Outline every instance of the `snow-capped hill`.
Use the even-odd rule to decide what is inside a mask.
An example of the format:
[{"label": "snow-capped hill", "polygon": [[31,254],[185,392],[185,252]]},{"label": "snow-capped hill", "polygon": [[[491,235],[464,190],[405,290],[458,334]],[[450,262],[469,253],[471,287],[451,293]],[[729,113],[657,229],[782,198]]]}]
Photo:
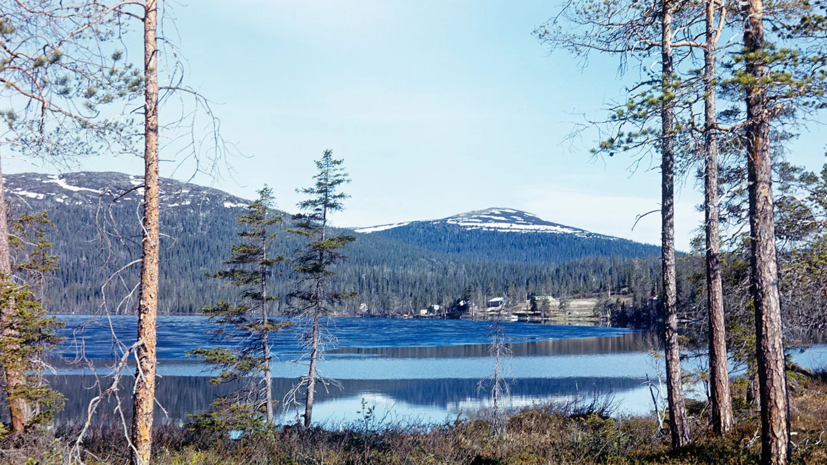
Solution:
[{"label": "snow-capped hill", "polygon": [[375,233],[403,227],[413,224],[453,225],[465,230],[472,230],[525,233],[545,233],[570,234],[582,237],[606,237],[580,229],[547,221],[534,214],[520,210],[505,208],[489,208],[487,209],[467,212],[436,220],[396,223],[356,229],[357,233]]},{"label": "snow-capped hill", "polygon": [[628,257],[655,255],[659,251],[658,247],[594,233],[578,228],[551,222],[531,213],[509,208],[489,208],[483,210],[473,211],[435,220],[415,221],[354,229],[359,233],[379,236],[456,257],[463,257],[478,261],[495,260],[507,262],[556,263],[593,256]]},{"label": "snow-capped hill", "polygon": [[436,222],[456,225],[468,230],[480,230],[504,232],[574,234],[582,237],[595,236],[593,233],[580,229],[549,222],[529,212],[505,208],[491,208],[483,210],[473,211],[455,215]]},{"label": "snow-capped hill", "polygon": [[[142,177],[113,172],[75,172],[57,175],[37,173],[23,173],[4,176],[7,199],[12,202],[37,203],[55,203],[69,205],[94,205],[116,201],[120,203],[139,203],[143,197]],[[216,189],[185,183],[176,180],[161,178],[161,207],[172,208],[182,206],[209,206],[227,208],[234,208],[246,206],[250,202]]]}]

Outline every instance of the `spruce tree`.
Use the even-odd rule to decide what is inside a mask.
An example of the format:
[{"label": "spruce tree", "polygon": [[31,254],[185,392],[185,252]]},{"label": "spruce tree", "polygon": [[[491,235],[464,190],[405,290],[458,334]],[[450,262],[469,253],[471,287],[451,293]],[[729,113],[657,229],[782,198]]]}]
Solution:
[{"label": "spruce tree", "polygon": [[[45,367],[44,356],[58,345],[62,339],[56,332],[63,325],[53,317],[49,317],[43,306],[42,298],[46,275],[57,268],[57,256],[51,254],[52,245],[46,236],[46,229],[52,226],[46,211],[34,214],[25,214],[12,224],[9,242],[14,260],[12,267],[13,275],[8,279],[0,292],[0,304],[15,307],[14,315],[3,320],[4,337],[0,339],[0,366],[4,375],[2,381],[8,394],[7,400],[12,408],[20,409],[19,414],[12,417],[12,430],[19,433],[25,429],[46,424],[53,418],[53,412],[62,408],[63,397],[47,385],[43,377]],[[23,377],[8,377],[7,373],[25,373]]]},{"label": "spruce tree", "polygon": [[198,419],[214,424],[217,417],[226,417],[228,410],[247,413],[248,419],[257,419],[263,410],[268,426],[274,421],[272,389],[270,333],[284,329],[290,324],[273,320],[273,303],[279,299],[269,291],[274,283],[274,268],[279,263],[285,261],[285,257],[271,253],[277,234],[274,230],[282,224],[283,214],[274,211],[272,189],[266,186],[258,191],[258,199],[249,204],[237,220],[243,229],[239,234],[240,242],[232,247],[231,257],[225,261],[226,268],[208,276],[224,281],[228,285],[238,290],[238,301],[234,303],[222,302],[204,308],[200,311],[219,326],[212,332],[215,340],[230,347],[220,346],[208,349],[195,349],[189,355],[202,358],[208,363],[217,366],[220,372],[211,382],[218,383],[245,378],[263,376],[264,388],[251,390],[244,396],[237,393],[231,398],[225,397],[216,402],[214,412]]},{"label": "spruce tree", "polygon": [[304,426],[308,428],[312,420],[312,413],[316,384],[318,380],[325,381],[318,376],[317,363],[320,352],[323,348],[321,342],[321,318],[330,313],[333,308],[343,300],[353,295],[352,293],[333,290],[331,286],[335,265],[346,258],[341,250],[356,239],[350,235],[329,235],[330,214],[344,209],[343,201],[350,197],[338,189],[350,180],[343,166],[343,160],[333,158],[332,151],[326,150],[320,160],[316,161],[317,173],[313,178],[315,182],[313,187],[296,190],[309,198],[297,204],[302,213],[292,216],[296,223],[290,231],[307,238],[308,242],[297,251],[293,259],[294,269],[298,276],[296,290],[290,294],[290,305],[295,313],[308,319],[310,325],[303,335],[303,342],[309,351],[309,374],[302,378],[295,392],[302,387],[306,388]]}]

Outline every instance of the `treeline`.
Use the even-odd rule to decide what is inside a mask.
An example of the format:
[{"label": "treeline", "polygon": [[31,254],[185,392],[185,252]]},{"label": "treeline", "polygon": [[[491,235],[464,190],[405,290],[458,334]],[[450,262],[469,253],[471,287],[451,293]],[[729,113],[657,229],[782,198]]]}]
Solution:
[{"label": "treeline", "polygon": [[474,260],[482,262],[498,261],[536,263],[557,263],[595,256],[630,258],[657,255],[659,251],[658,247],[624,239],[592,234],[520,232],[501,233],[479,229],[469,229],[442,222],[415,222],[408,225],[389,229],[371,234],[384,236],[429,250],[454,255],[462,255],[466,261]]},{"label": "treeline", "polygon": [[[547,258],[519,257],[509,260],[506,253],[486,260],[481,254],[451,254],[429,250],[375,234],[360,234],[358,240],[346,249],[349,260],[337,266],[337,282],[358,295],[344,303],[338,311],[353,314],[364,303],[373,314],[410,313],[433,304],[448,305],[471,288],[476,304],[482,305],[486,298],[505,296],[523,302],[529,294],[563,296],[620,292],[631,289],[639,295],[656,293],[659,264],[653,255],[636,258],[617,256],[596,256],[565,260],[571,249],[549,247]],[[133,259],[139,251],[140,226],[134,222],[135,206],[131,203],[120,205],[116,203],[103,215],[90,206],[52,204],[48,214],[54,226],[48,233],[58,257],[58,268],[47,280],[45,306],[52,313],[95,313],[102,310],[101,287],[113,273]],[[191,208],[184,206],[167,209],[161,215],[163,237],[161,251],[159,312],[163,314],[197,314],[203,306],[216,300],[229,298],[228,290],[208,280],[206,274],[218,268],[240,229],[235,219],[238,210],[219,206]],[[133,313],[132,305],[117,305],[131,289],[109,284],[106,310],[115,313]],[[302,244],[300,237],[280,233],[273,246],[273,254],[289,255]],[[484,246],[493,250],[497,243],[524,236],[511,233],[478,233],[486,236],[473,238],[480,243],[488,243]],[[288,265],[281,265],[273,289],[276,295],[286,296],[290,291]],[[120,274],[125,283],[137,282],[138,269],[129,269]],[[651,252],[650,246],[635,244],[643,252]],[[26,207],[16,203],[15,213]],[[30,202],[39,208],[46,205]]]}]

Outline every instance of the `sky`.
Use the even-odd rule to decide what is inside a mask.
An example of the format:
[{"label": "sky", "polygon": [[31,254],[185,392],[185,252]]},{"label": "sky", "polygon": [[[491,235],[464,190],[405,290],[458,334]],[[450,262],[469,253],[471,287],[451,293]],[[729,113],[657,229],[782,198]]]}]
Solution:
[{"label": "sky", "polygon": [[[344,190],[352,196],[335,219],[336,226],[364,226],[437,218],[493,206],[521,209],[558,223],[653,244],[660,243],[659,215],[647,215],[632,229],[637,215],[659,209],[660,174],[655,163],[647,160],[636,170],[630,170],[631,158],[623,156],[594,160],[588,150],[597,143],[597,135],[589,131],[572,137],[576,124],[605,115],[606,104],[624,95],[616,58],[594,56],[585,64],[561,51],[551,54],[531,32],[559,10],[557,1],[423,0],[200,0],[176,4],[167,16],[164,33],[186,56],[186,83],[208,97],[221,123],[221,135],[241,153],[227,160],[230,168],[219,178],[198,176],[193,180],[249,199],[266,183],[273,188],[279,207],[292,212],[301,196],[294,190],[311,185],[314,163],[327,148],[344,161],[352,181]],[[679,182],[676,209],[676,238],[678,249],[686,250],[703,217],[696,209],[703,197],[694,178]],[[815,130],[803,134],[791,147],[790,161],[816,169],[823,163],[824,141]],[[142,173],[141,158],[101,156],[80,161],[77,169]],[[194,167],[186,163],[177,169],[173,144],[162,150],[161,176],[189,179]],[[15,159],[5,162],[5,172],[43,171],[58,172],[57,168]],[[165,140],[175,139],[175,132],[164,134]],[[131,53],[139,59],[140,48]]]}]

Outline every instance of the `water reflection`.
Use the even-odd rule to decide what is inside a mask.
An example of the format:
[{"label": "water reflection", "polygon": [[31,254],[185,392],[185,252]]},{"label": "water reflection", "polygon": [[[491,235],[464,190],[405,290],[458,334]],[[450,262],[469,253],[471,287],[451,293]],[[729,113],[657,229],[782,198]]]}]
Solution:
[{"label": "water reflection", "polygon": [[[487,387],[472,379],[429,379],[407,380],[374,379],[370,380],[341,380],[341,388],[320,389],[317,394],[316,417],[319,422],[354,419],[363,398],[370,404],[398,405],[418,412],[425,421],[438,421],[452,415],[472,413],[485,403]],[[229,393],[241,386],[242,381],[218,385],[211,384],[206,377],[168,376],[159,379],[157,386],[157,400],[167,413],[156,409],[156,421],[160,424],[172,422],[179,424],[188,421],[190,414],[206,412],[215,398]],[[556,379],[515,379],[510,386],[512,399],[523,404],[538,402],[552,398],[590,397],[595,393],[622,393],[640,388],[643,380],[628,378],[596,378],[579,377]],[[89,402],[99,393],[96,378],[89,376],[56,376],[49,379],[50,384],[67,398],[65,409],[55,417],[58,425],[84,421]],[[94,420],[96,424],[118,422],[119,418],[113,414],[116,401],[111,399],[101,407]],[[277,398],[292,388],[295,379],[277,378],[272,381]],[[132,379],[125,377],[119,389],[120,393],[131,393]],[[131,404],[128,400],[121,405],[128,419],[131,412]],[[290,421],[291,413],[287,412],[281,420]]]},{"label": "water reflection", "polygon": [[[514,357],[610,354],[636,352],[643,352],[660,347],[659,338],[653,333],[636,331],[610,337],[581,337],[508,344]],[[489,357],[489,344],[474,344],[473,345],[417,347],[392,347],[370,348],[347,347],[330,351],[329,354],[355,354],[365,356],[380,356],[394,358],[444,358]]]},{"label": "water reflection", "polygon": [[[492,374],[493,361],[489,355],[487,322],[433,320],[331,319],[326,324],[339,341],[339,348],[328,352],[319,367],[325,375],[340,381],[343,388],[319,389],[313,419],[331,425],[359,418],[363,398],[381,416],[387,414],[391,420],[437,422],[460,415],[472,414],[487,403],[487,389],[478,383]],[[655,363],[648,351],[659,348],[659,338],[650,333],[608,328],[555,326],[524,323],[505,323],[506,336],[510,338],[513,357],[505,361],[505,377],[512,381],[509,403],[514,407],[574,396],[613,395],[621,413],[642,414],[651,410],[651,398],[643,382],[646,376],[656,379]],[[189,415],[206,411],[214,399],[238,389],[238,382],[215,386],[208,381],[212,373],[205,365],[186,358],[183,353],[195,347],[210,347],[208,333],[212,325],[201,317],[160,317],[159,322],[159,376],[157,396],[168,415],[156,410],[157,422],[186,422]],[[68,317],[66,334],[75,337],[60,350],[68,360],[75,354],[74,347],[85,344],[85,354],[98,368],[97,374],[104,376],[118,354],[116,338],[129,343],[135,334],[135,317],[124,316],[112,318],[112,328],[106,320],[86,324],[88,317]],[[66,409],[56,416],[59,424],[84,421],[89,400],[100,392],[91,373],[65,361],[57,361],[57,374],[49,380],[67,398]],[[283,396],[308,369],[298,359],[296,334],[282,333],[275,338],[274,391],[276,398]],[[823,365],[827,358],[826,346],[816,346],[801,354],[792,354],[795,361],[811,368]],[[101,406],[96,422],[114,422],[114,402]],[[686,370],[700,368],[704,358],[689,358],[683,362]],[[131,391],[131,380],[126,376],[120,390],[126,398]],[[280,422],[292,422],[293,411],[283,413]],[[121,405],[129,419],[131,402]]]}]

